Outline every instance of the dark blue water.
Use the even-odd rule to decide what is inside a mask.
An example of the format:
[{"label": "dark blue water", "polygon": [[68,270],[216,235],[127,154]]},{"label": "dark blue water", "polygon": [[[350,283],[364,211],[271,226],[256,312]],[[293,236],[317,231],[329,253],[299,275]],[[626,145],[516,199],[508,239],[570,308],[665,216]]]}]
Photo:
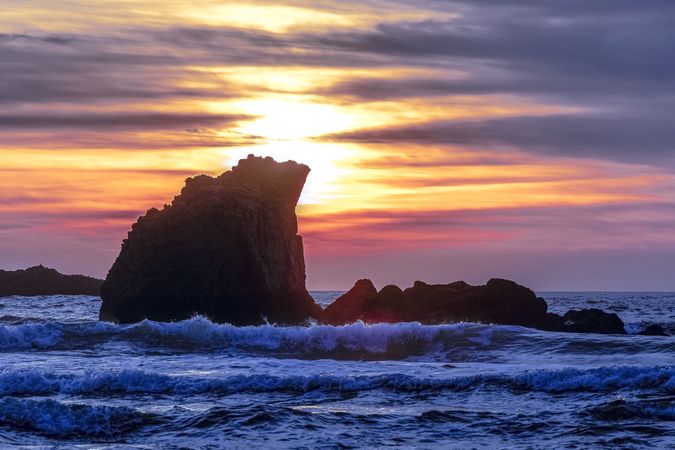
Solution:
[{"label": "dark blue water", "polygon": [[[422,448],[675,448],[675,338],[548,333],[514,326],[499,326],[468,323],[428,326],[413,323],[401,324],[293,327],[237,327],[213,324],[202,318],[168,324],[150,322],[121,326],[96,321],[100,299],[80,296],[0,298],[0,447],[29,446],[97,448],[364,448],[383,447]],[[582,307],[596,307],[616,312],[626,321],[628,332],[636,332],[646,323],[660,323],[675,333],[675,294],[633,293],[544,293],[554,313]],[[329,303],[338,293],[312,293],[319,303]]]}]

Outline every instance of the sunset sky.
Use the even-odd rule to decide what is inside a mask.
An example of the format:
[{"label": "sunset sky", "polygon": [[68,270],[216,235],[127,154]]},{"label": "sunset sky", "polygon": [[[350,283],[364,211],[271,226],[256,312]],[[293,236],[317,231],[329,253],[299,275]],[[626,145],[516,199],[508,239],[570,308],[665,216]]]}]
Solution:
[{"label": "sunset sky", "polygon": [[180,191],[186,177],[201,173],[218,175],[250,153],[303,162],[313,168],[298,210],[305,245],[309,289],[347,289],[359,278],[370,277],[378,284],[463,280],[479,284],[494,276],[507,277],[538,290],[675,290],[675,2],[671,0],[495,0],[421,1],[337,0],[264,2],[104,0],[3,0],[0,10],[0,268],[14,269],[42,263],[65,272],[104,277],[132,223],[150,207],[161,207]]}]

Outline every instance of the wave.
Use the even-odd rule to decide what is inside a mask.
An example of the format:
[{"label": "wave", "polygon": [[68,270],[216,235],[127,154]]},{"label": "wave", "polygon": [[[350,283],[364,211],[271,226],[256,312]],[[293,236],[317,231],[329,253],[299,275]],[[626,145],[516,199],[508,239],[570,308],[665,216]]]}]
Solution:
[{"label": "wave", "polygon": [[513,385],[537,391],[542,391],[556,393],[579,391],[606,392],[627,388],[656,389],[668,392],[675,392],[675,366],[656,367],[630,366],[614,366],[589,369],[570,368],[555,370],[540,370],[530,371],[517,375],[510,380]]},{"label": "wave", "polygon": [[50,347],[62,341],[63,337],[63,325],[58,323],[48,323],[44,324],[1,325],[0,326],[0,349],[4,351],[9,350],[33,348],[43,348]]},{"label": "wave", "polygon": [[0,403],[0,424],[14,429],[36,431],[44,434],[62,437],[77,435],[112,437],[131,431],[144,425],[151,419],[150,415],[139,412],[132,408],[95,405],[61,403],[51,399],[40,400],[9,398],[1,398]]},{"label": "wave", "polygon": [[581,370],[573,368],[550,370],[532,370],[511,375],[505,374],[488,374],[452,377],[422,377],[396,373],[373,375],[303,375],[239,374],[220,377],[188,376],[171,375],[134,369],[126,369],[115,372],[86,372],[79,374],[61,374],[34,369],[0,370],[0,397],[23,395],[28,396],[61,394],[74,395],[137,394],[182,394],[186,395],[279,392],[306,392],[314,390],[343,391],[362,391],[378,389],[401,391],[465,390],[490,385],[549,393],[580,392],[612,392],[623,389],[639,389],[675,393],[675,366],[655,367],[627,366],[614,366]]},{"label": "wave", "polygon": [[513,326],[495,326],[467,323],[440,325],[422,325],[418,323],[375,324],[369,325],[360,322],[343,326],[316,325],[308,327],[283,327],[272,325],[237,327],[227,324],[216,324],[203,317],[196,317],[185,321],[171,323],[155,322],[147,320],[133,325],[118,325],[106,322],[70,323],[51,322],[14,325],[0,325],[0,351],[20,349],[47,349],[69,342],[76,343],[80,338],[121,338],[133,341],[141,341],[147,344],[174,347],[241,349],[300,351],[306,352],[317,351],[329,352],[337,350],[383,353],[392,351],[396,345],[433,343],[440,337],[457,338],[457,343],[469,346],[488,346],[493,335],[526,333],[531,332],[524,328]]},{"label": "wave", "polygon": [[672,398],[668,398],[652,400],[645,400],[629,401],[620,397],[619,399],[591,408],[587,413],[596,419],[607,421],[615,421],[635,419],[650,420],[654,420],[675,421],[675,405]]},{"label": "wave", "polygon": [[672,338],[654,337],[568,334],[551,333],[515,326],[463,323],[439,325],[423,325],[419,323],[385,323],[368,325],[360,322],[343,326],[314,325],[307,327],[283,327],[272,325],[237,327],[226,324],[215,324],[202,316],[179,322],[169,323],[146,321],[130,325],[118,325],[106,322],[62,323],[58,322],[0,325],[0,352],[20,350],[87,349],[93,345],[113,340],[129,342],[151,348],[164,348],[193,352],[230,351],[259,353],[308,358],[359,359],[402,359],[418,356],[435,358],[452,353],[452,360],[490,361],[502,356],[496,352],[539,353],[567,353],[606,354],[611,351],[627,353],[645,352],[669,354],[672,350]]}]

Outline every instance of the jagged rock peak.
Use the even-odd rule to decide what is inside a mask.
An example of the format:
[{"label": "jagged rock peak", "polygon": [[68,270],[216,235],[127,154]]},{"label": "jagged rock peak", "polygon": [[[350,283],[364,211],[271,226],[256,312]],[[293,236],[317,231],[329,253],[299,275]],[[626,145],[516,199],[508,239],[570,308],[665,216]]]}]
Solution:
[{"label": "jagged rock peak", "polygon": [[174,198],[174,204],[182,202],[190,202],[197,198],[202,198],[217,195],[224,190],[249,187],[254,184],[265,196],[274,196],[294,207],[296,206],[310,170],[308,166],[291,161],[279,163],[270,157],[263,158],[249,155],[246,159],[242,159],[232,169],[215,178],[207,175],[199,175],[186,179],[186,183],[182,190],[180,195]]},{"label": "jagged rock peak", "polygon": [[161,210],[151,209],[133,227],[103,286],[101,319],[122,322],[135,322],[146,318],[165,321],[180,320],[200,313],[216,321],[237,324],[257,324],[266,321],[281,323],[300,323],[320,313],[320,309],[313,301],[305,288],[305,270],[302,239],[297,233],[297,219],[295,207],[309,172],[308,166],[291,161],[279,163],[270,158],[261,158],[250,155],[231,170],[215,178],[203,175],[187,179],[181,194]]}]

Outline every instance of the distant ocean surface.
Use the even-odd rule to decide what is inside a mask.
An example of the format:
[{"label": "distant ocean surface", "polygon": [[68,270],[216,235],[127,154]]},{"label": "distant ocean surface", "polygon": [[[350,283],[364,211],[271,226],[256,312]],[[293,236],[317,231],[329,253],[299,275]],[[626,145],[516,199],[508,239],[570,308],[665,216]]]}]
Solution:
[{"label": "distant ocean surface", "polygon": [[[0,297],[0,449],[17,446],[80,448],[368,448],[389,447],[412,448],[675,448],[675,337],[618,336],[550,333],[518,327],[468,323],[428,326],[413,323],[368,325],[292,327],[235,327],[215,324],[198,317],[184,322],[117,325],[97,321],[100,299],[86,296]],[[593,307],[615,312],[627,323],[627,332],[638,332],[645,324],[658,323],[675,335],[675,293],[542,293],[553,312]],[[329,304],[339,292],[313,292],[318,303]]]}]

